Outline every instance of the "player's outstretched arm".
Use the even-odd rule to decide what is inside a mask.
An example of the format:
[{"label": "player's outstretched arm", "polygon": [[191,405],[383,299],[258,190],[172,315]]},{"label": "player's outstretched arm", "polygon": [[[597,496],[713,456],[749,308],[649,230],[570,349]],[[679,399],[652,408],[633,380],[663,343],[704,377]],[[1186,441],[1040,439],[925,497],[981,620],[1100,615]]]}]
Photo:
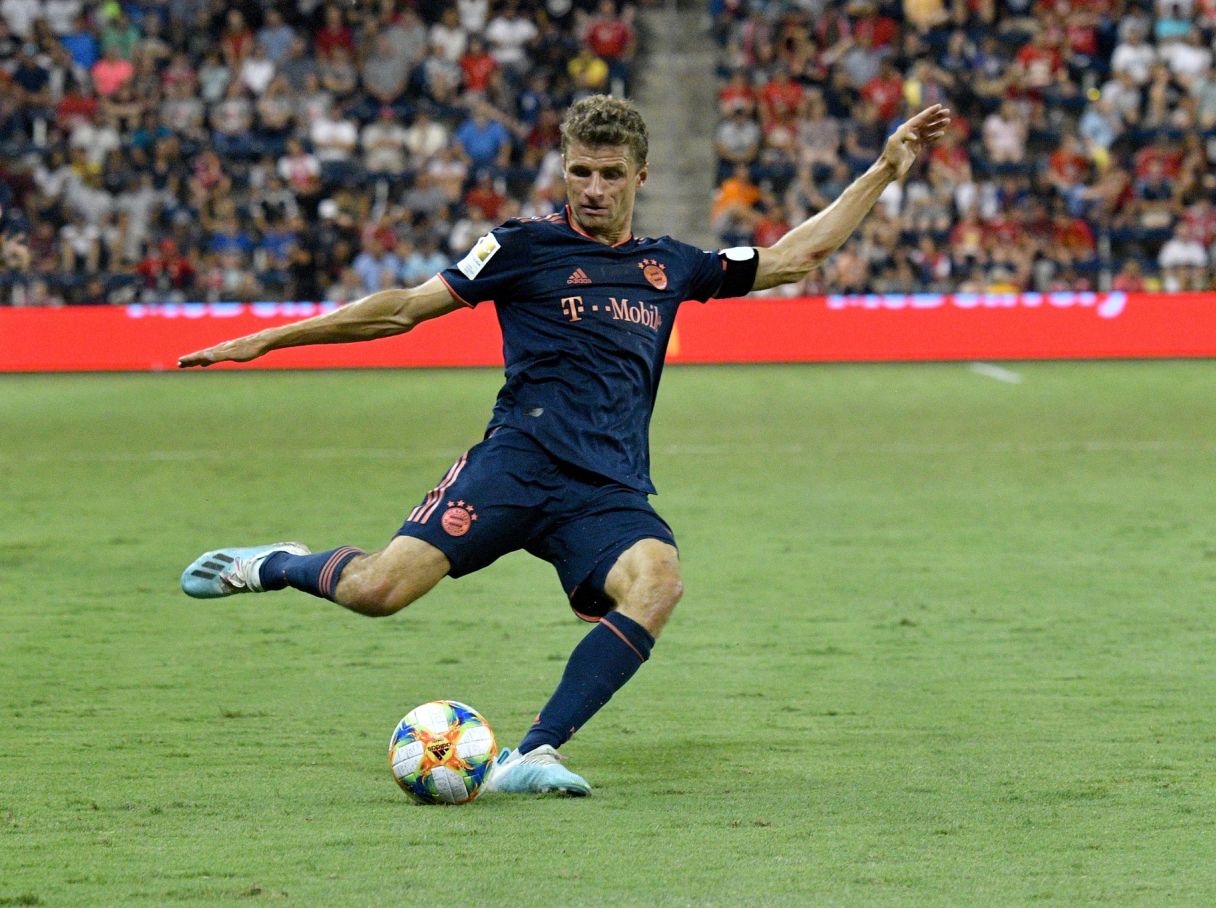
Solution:
[{"label": "player's outstretched arm", "polygon": [[902,124],[889,138],[879,159],[843,192],[833,203],[786,234],[771,247],[759,249],[759,264],[753,288],[759,290],[800,280],[844,243],[870,211],[883,191],[890,183],[903,177],[922,150],[941,139],[949,125],[951,112],[939,104],[926,109]]},{"label": "player's outstretched arm", "polygon": [[416,288],[382,290],[336,310],[291,324],[268,329],[188,354],[179,359],[178,367],[205,366],[224,361],[246,362],[276,349],[305,345],[354,342],[391,336],[407,332],[420,322],[446,314],[465,305],[453,297],[441,279],[437,275]]}]

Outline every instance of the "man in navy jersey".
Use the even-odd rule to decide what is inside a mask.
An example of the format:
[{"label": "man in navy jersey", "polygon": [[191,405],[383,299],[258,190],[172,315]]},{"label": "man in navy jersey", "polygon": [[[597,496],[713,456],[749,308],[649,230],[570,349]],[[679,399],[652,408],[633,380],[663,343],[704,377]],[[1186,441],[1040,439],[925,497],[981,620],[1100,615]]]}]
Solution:
[{"label": "man in navy jersey", "polygon": [[223,343],[180,358],[181,367],[250,360],[276,349],[307,344],[348,342],[391,336],[460,308],[493,301],[504,336],[505,379],[483,441],[461,456],[413,510],[385,549],[369,554],[349,545],[315,554],[298,542],[208,551],[184,570],[181,583],[186,594],[206,598],[294,587],[369,616],[393,615],[447,577],[478,571],[509,551],[523,549],[553,564],[575,612],[596,625],[572,652],[557,689],[517,748],[502,752],[487,783],[490,791],[589,794],[587,781],[560,765],[556,749],[581,728],[642,665],[683,592],[673,532],[650,505],[648,428],[676,310],[682,301],[732,297],[800,279],[848,239],[888,184],[904,175],[919,152],[945,134],[950,113],[937,104],[907,121],[889,138],[879,160],[831,205],[768,247],[706,252],[667,237],[642,238],[631,235],[634,197],[647,178],[647,132],[641,116],[628,101],[596,95],[573,104],[561,128],[568,204],[564,212],[544,218],[510,220],[481,238],[462,260],[415,289],[380,291],[334,312]]}]

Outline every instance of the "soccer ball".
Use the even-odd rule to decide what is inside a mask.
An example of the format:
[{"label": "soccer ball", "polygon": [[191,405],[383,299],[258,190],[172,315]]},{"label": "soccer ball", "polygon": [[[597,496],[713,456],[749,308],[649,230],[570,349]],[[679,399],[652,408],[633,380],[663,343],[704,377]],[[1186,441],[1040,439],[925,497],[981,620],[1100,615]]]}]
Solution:
[{"label": "soccer ball", "polygon": [[422,804],[460,804],[474,799],[488,776],[498,748],[492,729],[476,710],[457,701],[439,700],[418,706],[404,717],[394,731],[390,742],[389,759],[393,774],[400,787]]}]

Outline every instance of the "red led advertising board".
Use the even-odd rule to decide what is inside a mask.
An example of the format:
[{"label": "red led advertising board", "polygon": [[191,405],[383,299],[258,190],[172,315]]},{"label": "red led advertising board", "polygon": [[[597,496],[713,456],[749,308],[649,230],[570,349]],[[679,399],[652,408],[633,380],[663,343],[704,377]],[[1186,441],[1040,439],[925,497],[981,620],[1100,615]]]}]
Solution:
[{"label": "red led advertising board", "polygon": [[[787,298],[757,297],[682,305],[667,358],[674,363],[828,362],[1127,358],[1216,356],[1216,294],[1057,293],[1053,294],[922,294]],[[175,368],[177,356],[231,338],[330,310],[332,303],[188,303],[47,309],[0,309],[0,372],[161,370]],[[299,368],[501,366],[501,338],[492,305],[485,305],[422,324],[408,335],[357,344],[313,346],[276,351],[247,365],[226,364],[214,368]]]}]

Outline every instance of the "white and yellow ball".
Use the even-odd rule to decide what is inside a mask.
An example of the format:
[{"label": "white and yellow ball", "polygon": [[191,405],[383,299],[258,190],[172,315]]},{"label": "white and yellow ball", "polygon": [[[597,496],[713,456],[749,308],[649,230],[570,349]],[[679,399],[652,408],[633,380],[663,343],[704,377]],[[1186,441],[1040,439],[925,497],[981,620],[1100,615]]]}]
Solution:
[{"label": "white and yellow ball", "polygon": [[389,761],[395,779],[402,788],[419,802],[426,804],[458,804],[474,799],[487,779],[498,748],[492,729],[475,709],[457,701],[441,700],[424,704],[411,711],[397,726],[390,741]]}]

